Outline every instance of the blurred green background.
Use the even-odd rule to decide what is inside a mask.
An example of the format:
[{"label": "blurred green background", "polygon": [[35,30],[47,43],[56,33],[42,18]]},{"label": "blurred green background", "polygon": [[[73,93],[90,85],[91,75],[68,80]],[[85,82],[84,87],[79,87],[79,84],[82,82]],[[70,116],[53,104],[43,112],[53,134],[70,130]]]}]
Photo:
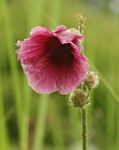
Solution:
[{"label": "blurred green background", "polygon": [[95,90],[93,92],[91,96],[91,104],[88,110],[88,118],[89,122],[88,126],[89,130],[89,150],[119,150],[119,78],[119,32],[119,0],[42,0],[0,0],[0,150],[81,150],[81,143],[80,110],[71,107],[68,103],[68,96],[63,96],[56,93],[49,95],[39,95],[32,91],[30,87],[28,86],[27,81],[20,64],[17,60],[15,52],[17,48],[15,44],[17,40],[21,40],[27,37],[32,27],[37,26],[45,26],[53,29],[58,25],[63,24],[69,27],[77,28],[77,20],[76,16],[80,13],[86,17],[87,17],[87,23],[85,33],[85,53],[93,65],[91,65],[94,70],[97,69],[101,78],[100,86]]}]

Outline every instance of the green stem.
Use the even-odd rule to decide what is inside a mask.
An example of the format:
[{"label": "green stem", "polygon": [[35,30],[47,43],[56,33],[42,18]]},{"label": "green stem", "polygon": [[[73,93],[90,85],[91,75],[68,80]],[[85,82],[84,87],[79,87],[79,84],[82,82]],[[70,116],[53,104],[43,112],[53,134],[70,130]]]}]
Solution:
[{"label": "green stem", "polygon": [[88,136],[87,133],[87,113],[86,108],[83,108],[82,111],[82,150],[87,150],[87,145],[88,141],[87,143]]}]

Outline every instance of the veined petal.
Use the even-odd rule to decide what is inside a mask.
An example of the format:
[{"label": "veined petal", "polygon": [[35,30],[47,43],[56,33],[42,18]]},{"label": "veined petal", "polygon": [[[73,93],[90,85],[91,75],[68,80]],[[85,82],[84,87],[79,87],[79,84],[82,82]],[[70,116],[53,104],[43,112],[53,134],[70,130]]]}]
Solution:
[{"label": "veined petal", "polygon": [[32,88],[32,89],[38,93],[43,93],[48,94],[56,91],[62,94],[66,94],[71,92],[74,91],[84,78],[86,73],[88,69],[88,61],[86,57],[80,53],[80,42],[78,46],[77,42],[83,39],[82,35],[76,33],[69,30],[64,26],[59,26],[53,31],[43,27],[39,27],[33,28],[30,34],[30,37],[26,39],[23,41],[18,41],[17,46],[21,47],[19,48],[17,52],[18,58],[21,62],[24,71],[28,79],[29,84]]}]

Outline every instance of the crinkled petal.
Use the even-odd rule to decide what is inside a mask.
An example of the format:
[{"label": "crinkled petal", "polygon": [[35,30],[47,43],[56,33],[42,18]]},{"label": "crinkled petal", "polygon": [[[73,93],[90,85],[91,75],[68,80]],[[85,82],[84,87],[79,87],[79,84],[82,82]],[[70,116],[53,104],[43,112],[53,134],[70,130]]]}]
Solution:
[{"label": "crinkled petal", "polygon": [[21,47],[23,42],[24,41],[19,41],[21,40],[17,41],[16,46]]},{"label": "crinkled petal", "polygon": [[70,31],[71,30],[67,30],[62,32],[58,34],[57,35],[57,36],[60,40],[62,44],[71,42],[75,41],[75,42],[83,39],[83,36],[79,34],[76,34]]},{"label": "crinkled petal", "polygon": [[67,28],[63,25],[61,25],[57,27],[54,32],[58,34],[62,32],[67,30]]},{"label": "crinkled petal", "polygon": [[30,33],[30,36],[43,35],[51,36],[53,32],[47,28],[38,26],[38,27],[33,28]]},{"label": "crinkled petal", "polygon": [[38,93],[42,94],[45,93],[43,94],[48,94],[53,92],[58,91],[57,86],[56,79],[55,81],[54,71],[52,65],[48,62],[47,58],[42,58],[42,60],[41,61],[36,63],[35,66],[31,65],[23,65],[23,66],[25,73],[27,76],[29,84],[32,88],[32,89]]},{"label": "crinkled petal", "polygon": [[44,44],[44,43],[46,39],[46,37],[44,40],[43,36],[41,39],[40,37],[40,43],[33,41],[35,40],[30,39],[30,38],[23,41],[22,46],[17,52],[18,55],[18,59],[22,61],[22,64],[24,61],[28,61],[27,62],[34,57],[38,57],[39,55],[40,54],[41,54],[43,50],[45,45]]},{"label": "crinkled petal", "polygon": [[49,39],[49,38],[54,37],[53,32],[50,31],[46,28],[37,27],[33,29],[32,29],[31,33],[31,37],[30,38],[23,40],[25,41],[20,41],[20,42],[18,41],[17,45],[20,46],[20,50],[19,48],[17,52],[18,56],[18,59],[22,61],[22,63],[30,62],[31,61],[38,58],[39,60],[39,54],[40,56],[43,52],[44,54],[44,48],[45,50],[47,45],[46,44]]}]

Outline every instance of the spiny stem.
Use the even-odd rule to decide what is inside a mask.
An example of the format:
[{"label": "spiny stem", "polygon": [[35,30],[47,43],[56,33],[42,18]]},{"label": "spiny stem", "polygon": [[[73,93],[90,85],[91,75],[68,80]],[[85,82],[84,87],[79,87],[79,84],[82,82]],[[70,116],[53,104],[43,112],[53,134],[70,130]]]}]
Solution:
[{"label": "spiny stem", "polygon": [[87,150],[87,145],[88,141],[86,140],[88,140],[87,129],[87,112],[86,108],[82,108],[81,112],[82,110],[82,150]]}]

